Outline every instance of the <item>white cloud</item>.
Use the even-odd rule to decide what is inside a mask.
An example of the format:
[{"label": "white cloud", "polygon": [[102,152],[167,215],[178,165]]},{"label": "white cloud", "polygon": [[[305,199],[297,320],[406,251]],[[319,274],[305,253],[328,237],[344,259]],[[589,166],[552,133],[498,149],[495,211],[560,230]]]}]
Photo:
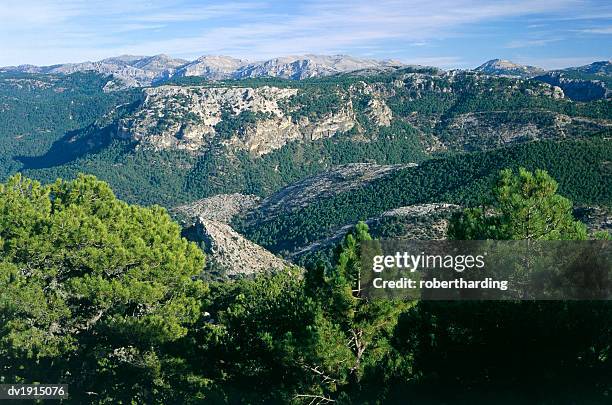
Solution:
[{"label": "white cloud", "polygon": [[610,27],[593,28],[581,30],[580,32],[592,34],[612,34],[612,26],[608,26]]},{"label": "white cloud", "polygon": [[336,49],[359,48],[365,45],[393,40],[410,39],[409,45],[424,45],[430,41],[458,35],[457,31],[464,25],[490,19],[535,13],[566,8],[576,3],[572,0],[550,1],[505,1],[492,4],[485,2],[443,0],[438,2],[382,0],[375,2],[362,0],[351,2],[339,2],[319,1],[304,5],[297,14],[283,18],[263,14],[258,17],[259,22],[249,21],[229,27],[215,27],[202,30],[196,35],[151,42],[145,41],[134,45],[128,49],[143,49],[162,48],[164,52],[172,52],[186,56],[192,53],[224,53],[250,57],[264,57],[287,53],[330,52]]},{"label": "white cloud", "polygon": [[[579,9],[594,14],[581,0],[504,0],[492,2],[485,0],[376,0],[321,0],[274,4],[274,0],[221,2],[213,1],[161,0],[114,0],[96,1],[74,0],[8,0],[11,6],[0,8],[0,42],[4,45],[0,57],[0,65],[24,63],[44,64],[97,59],[119,54],[151,54],[164,53],[184,57],[194,57],[203,54],[221,54],[258,59],[287,54],[312,53],[377,53],[392,48],[404,47],[403,54],[421,53],[443,40],[463,36],[466,28],[483,22],[498,21],[520,16],[539,16],[552,13],[560,18]],[[531,43],[511,41],[507,44],[511,48],[540,45],[551,39],[533,39]],[[465,63],[455,57],[438,57],[439,64]],[[436,59],[428,56],[419,56],[423,61]],[[398,57],[392,53],[384,57]],[[291,3],[290,12],[285,8]]]},{"label": "white cloud", "polygon": [[524,48],[538,46],[542,46],[547,45],[551,43],[563,40],[563,38],[550,38],[546,39],[532,39],[516,40],[510,41],[507,45],[506,43],[506,48],[514,49],[517,48]]}]

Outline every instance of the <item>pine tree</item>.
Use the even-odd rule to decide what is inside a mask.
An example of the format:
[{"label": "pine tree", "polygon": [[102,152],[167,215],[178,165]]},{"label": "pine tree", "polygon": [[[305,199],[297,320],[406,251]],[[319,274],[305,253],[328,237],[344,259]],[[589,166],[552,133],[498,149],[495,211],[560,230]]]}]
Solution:
[{"label": "pine tree", "polygon": [[162,349],[186,335],[188,328],[198,317],[207,286],[194,279],[204,268],[204,256],[197,246],[181,237],[179,227],[161,207],[146,208],[129,205],[117,199],[107,184],[89,176],[80,176],[72,181],[61,181],[45,186],[17,175],[0,187],[0,379],[7,381],[42,382],[49,381],[64,382],[72,385],[75,397],[86,403],[91,400],[78,396],[90,391],[99,402],[162,402],[165,395],[170,394],[169,380],[182,378],[175,359]]},{"label": "pine tree", "polygon": [[517,176],[512,170],[508,169],[501,171],[497,187],[494,190],[495,203],[492,207],[470,208],[455,216],[451,222],[449,229],[449,236],[454,239],[463,240],[499,239],[500,240],[583,240],[587,238],[586,226],[573,218],[572,201],[556,193],[559,185],[545,171],[539,170],[532,173],[521,167]]}]

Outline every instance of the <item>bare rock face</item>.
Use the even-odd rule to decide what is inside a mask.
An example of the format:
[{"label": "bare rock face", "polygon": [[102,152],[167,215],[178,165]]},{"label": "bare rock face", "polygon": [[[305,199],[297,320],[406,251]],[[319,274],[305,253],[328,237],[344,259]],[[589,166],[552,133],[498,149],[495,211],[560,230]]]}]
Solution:
[{"label": "bare rock face", "polygon": [[205,250],[208,254],[207,261],[207,269],[213,269],[229,277],[246,276],[283,270],[291,265],[260,246],[246,239],[236,232],[228,225],[217,221],[201,218],[195,224],[196,235],[204,244]]},{"label": "bare rock face", "polygon": [[215,126],[221,121],[224,113],[236,116],[245,111],[265,114],[282,120],[283,114],[278,105],[280,101],[297,93],[296,89],[283,89],[265,86],[258,88],[221,87],[217,88],[170,86],[143,89],[146,96],[141,107],[134,115],[120,121],[118,131],[120,136],[134,139],[142,145],[156,150],[169,149],[180,149],[194,151],[209,145],[216,134]]},{"label": "bare rock face", "polygon": [[295,120],[290,116],[281,114],[257,121],[251,125],[246,126],[235,136],[223,142],[237,149],[245,150],[254,156],[261,156],[280,148],[289,142],[298,141],[311,141],[331,137],[338,133],[347,132],[355,126],[357,121],[350,100],[337,111],[330,112],[315,120],[305,117]]},{"label": "bare rock face", "polygon": [[[144,89],[144,101],[138,110],[130,116],[119,121],[117,131],[119,137],[135,140],[142,147],[156,150],[173,149],[200,152],[215,144],[222,144],[260,156],[277,149],[292,141],[309,141],[328,137],[348,131],[356,125],[355,113],[350,99],[338,109],[314,120],[304,117],[295,120],[282,109],[280,105],[297,94],[299,89],[291,88],[281,88],[266,86],[254,88],[242,87],[207,87],[161,86]],[[220,134],[216,126],[224,120],[240,120],[242,113],[247,114],[249,118],[228,133]],[[382,124],[390,120],[390,111],[387,106],[379,103],[372,107]]]},{"label": "bare rock face", "polygon": [[510,76],[527,78],[532,77],[545,72],[545,70],[541,68],[533,66],[517,64],[507,60],[498,59],[494,59],[486,62],[475,69],[477,71],[489,75]]},{"label": "bare rock face", "polygon": [[401,165],[381,165],[366,163],[353,163],[335,167],[330,170],[307,178],[286,187],[262,201],[257,209],[267,218],[277,215],[284,211],[289,211],[308,206],[312,202],[351,190],[365,185],[375,180],[388,175],[402,168],[416,166],[415,162]]},{"label": "bare rock face", "polygon": [[195,201],[191,203],[179,206],[170,211],[180,214],[193,219],[201,218],[224,223],[230,223],[233,217],[239,215],[256,206],[261,198],[254,195],[247,195],[235,193],[233,194],[221,194]]},{"label": "bare rock face", "polygon": [[206,78],[212,80],[216,80],[231,79],[236,71],[237,70],[248,63],[248,61],[225,56],[205,55],[185,65],[175,73],[177,77],[188,76],[196,76]]},{"label": "bare rock face", "polygon": [[393,117],[391,109],[389,108],[383,100],[376,98],[372,98],[368,103],[367,115],[376,125],[381,126],[385,126],[387,127],[391,125],[391,121]]}]

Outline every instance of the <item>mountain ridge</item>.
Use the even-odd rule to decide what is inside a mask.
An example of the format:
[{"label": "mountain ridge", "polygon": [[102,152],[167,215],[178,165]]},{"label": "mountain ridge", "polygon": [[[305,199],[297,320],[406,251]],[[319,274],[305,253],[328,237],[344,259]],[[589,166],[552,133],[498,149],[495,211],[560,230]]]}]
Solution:
[{"label": "mountain ridge", "polygon": [[[109,81],[105,90],[110,91],[132,87],[142,87],[163,84],[174,79],[196,77],[212,81],[263,78],[276,78],[294,80],[299,80],[351,73],[359,73],[369,75],[415,66],[391,59],[368,59],[339,54],[335,55],[322,55],[312,54],[283,56],[262,60],[250,60],[221,55],[204,55],[190,61],[161,54],[151,56],[129,55],[125,54],[96,61],[90,61],[49,65],[48,66],[24,65],[0,67],[0,72],[11,72],[66,75],[77,72],[93,71],[100,74],[112,76],[115,80]],[[458,70],[473,71],[485,75],[540,80],[559,87],[564,90],[569,89],[569,94],[577,94],[577,100],[600,98],[608,98],[611,93],[612,61],[597,61],[586,65],[561,69],[548,70],[535,66],[518,64],[506,59],[492,59],[475,68]],[[588,95],[581,98],[580,91]],[[579,87],[579,91],[573,91],[575,87]]]},{"label": "mountain ridge", "polygon": [[546,72],[546,70],[542,68],[534,66],[518,64],[508,60],[502,59],[493,59],[486,62],[474,69],[475,71],[491,75],[508,76],[515,76],[525,78],[532,77]]},{"label": "mountain ridge", "polygon": [[54,74],[68,74],[81,71],[92,71],[112,76],[123,81],[124,87],[132,87],[147,86],[162,82],[171,78],[195,76],[211,80],[226,80],[263,77],[276,77],[296,80],[313,77],[319,77],[362,70],[387,70],[407,66],[399,61],[366,59],[343,55],[316,55],[312,54],[283,56],[265,60],[253,61],[221,55],[204,55],[191,61],[162,54],[151,56],[121,55],[100,60],[50,65],[46,66],[24,65],[0,67],[0,72],[12,72]]}]

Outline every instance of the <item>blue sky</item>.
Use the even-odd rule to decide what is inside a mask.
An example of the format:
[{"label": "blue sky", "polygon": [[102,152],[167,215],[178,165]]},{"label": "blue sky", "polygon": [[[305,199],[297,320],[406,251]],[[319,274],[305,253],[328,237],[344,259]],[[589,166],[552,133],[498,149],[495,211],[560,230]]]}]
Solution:
[{"label": "blue sky", "polygon": [[386,0],[240,1],[148,0],[3,0],[0,6],[0,65],[41,64],[95,60],[121,54],[151,55],[160,53],[191,59],[206,54],[218,54],[256,60],[285,55],[310,53],[343,54],[381,59],[397,59],[407,63],[427,64],[442,67],[474,67],[489,59],[500,58],[551,68],[579,65],[612,58],[612,0],[517,0],[513,1],[449,0]]}]

